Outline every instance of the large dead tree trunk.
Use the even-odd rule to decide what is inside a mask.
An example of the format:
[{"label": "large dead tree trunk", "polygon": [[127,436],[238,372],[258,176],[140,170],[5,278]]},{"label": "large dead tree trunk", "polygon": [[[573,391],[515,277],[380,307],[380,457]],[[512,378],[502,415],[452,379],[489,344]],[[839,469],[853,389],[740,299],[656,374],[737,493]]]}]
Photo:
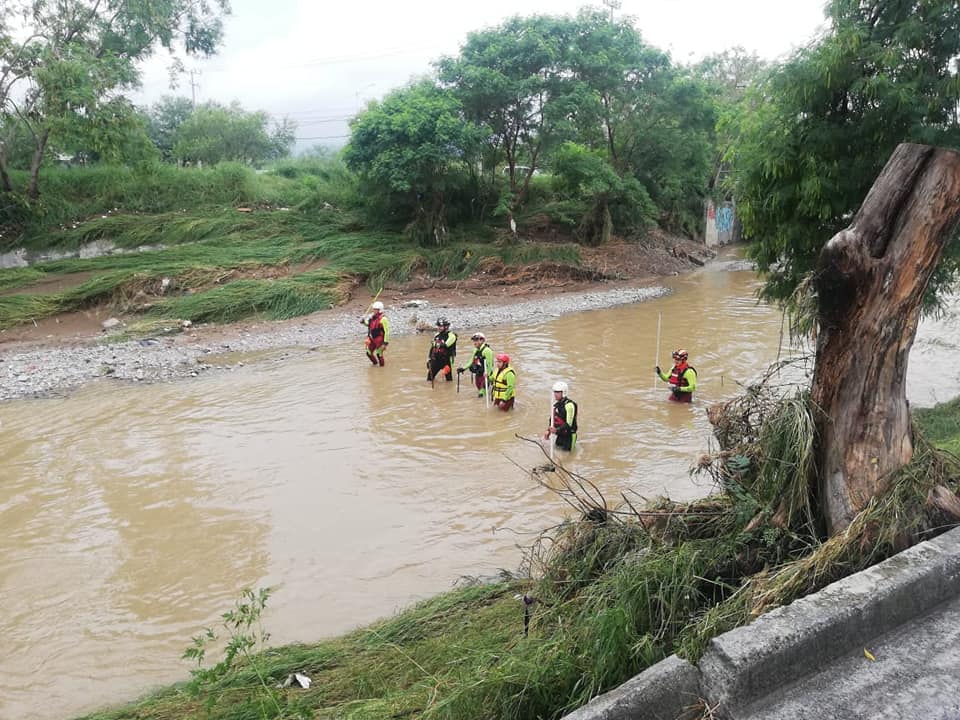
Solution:
[{"label": "large dead tree trunk", "polygon": [[915,337],[924,292],[960,217],[960,155],[948,150],[904,143],[896,149],[848,228],[833,236],[820,253],[815,283],[818,292],[819,322],[812,399],[822,411],[819,430],[819,494],[830,535],[842,531],[871,498],[883,490],[888,475],[911,460],[913,448],[905,382],[909,352]]}]

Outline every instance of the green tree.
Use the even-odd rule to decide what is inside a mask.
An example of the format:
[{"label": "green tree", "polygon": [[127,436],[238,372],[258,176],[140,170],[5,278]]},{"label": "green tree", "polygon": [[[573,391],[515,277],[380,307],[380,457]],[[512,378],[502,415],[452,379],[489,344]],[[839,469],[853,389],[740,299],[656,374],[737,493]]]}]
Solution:
[{"label": "green tree", "polygon": [[[0,13],[0,113],[7,128],[15,124],[25,127],[32,141],[33,154],[26,196],[34,199],[39,196],[39,172],[49,143],[77,131],[77,125],[113,122],[117,117],[117,97],[138,82],[137,64],[161,47],[177,53],[213,55],[222,35],[222,16],[229,11],[227,0],[13,0]],[[7,169],[8,140],[0,139],[0,191],[14,191]],[[12,32],[15,21],[19,33]]]},{"label": "green tree", "polygon": [[717,88],[724,104],[733,105],[743,98],[747,90],[765,75],[770,70],[770,64],[763,60],[755,53],[748,53],[741,45],[706,57],[691,68],[693,76],[701,79]]},{"label": "green tree", "polygon": [[286,120],[271,132],[269,115],[263,111],[247,112],[236,101],[228,107],[215,103],[207,103],[199,107],[180,124],[174,134],[172,156],[180,162],[200,162],[210,165],[226,161],[235,161],[259,167],[265,162],[287,156],[295,138],[295,125]]},{"label": "green tree", "polygon": [[701,229],[703,205],[716,165],[716,112],[712,94],[701,81],[676,75],[660,92],[653,96],[645,95],[643,111],[633,115],[625,133],[629,139],[620,159],[644,186],[660,212],[659,223],[665,227],[695,236]]},{"label": "green tree", "polygon": [[577,109],[571,121],[576,129],[577,142],[602,151],[621,178],[622,191],[635,198],[637,181],[643,186],[645,198],[637,213],[618,219],[628,204],[624,201],[611,206],[614,223],[621,232],[635,231],[647,224],[651,198],[660,211],[658,221],[666,227],[694,234],[700,229],[702,202],[713,174],[716,157],[714,130],[716,119],[714,98],[706,84],[683,75],[663,52],[646,44],[629,17],[612,22],[607,14],[596,10],[584,10],[577,16],[566,60],[569,65],[569,90],[564,99]]},{"label": "green tree", "polygon": [[151,139],[160,152],[164,160],[169,161],[173,160],[173,149],[177,130],[194,111],[194,106],[190,99],[182,96],[162,96],[160,101],[154,104],[147,112],[149,120],[148,132]]},{"label": "green tree", "polygon": [[579,141],[591,147],[604,147],[612,164],[622,171],[627,170],[623,163],[624,159],[642,139],[633,132],[635,115],[648,112],[670,82],[675,73],[667,54],[644,43],[631,18],[624,18],[617,22],[611,22],[607,13],[596,10],[583,10],[577,17],[568,59],[573,81],[572,95],[576,103],[576,122]]},{"label": "green tree", "polygon": [[585,199],[588,205],[578,229],[581,239],[588,244],[598,244],[608,241],[615,227],[622,233],[639,231],[656,222],[658,211],[645,189],[635,177],[619,175],[601,151],[590,150],[574,143],[567,143],[558,150],[552,161],[554,181],[559,191],[569,197]]},{"label": "green tree", "polygon": [[[955,63],[960,51],[960,4],[946,0],[932,0],[920,3],[898,3],[881,0],[833,0],[828,7],[830,30],[818,44],[800,51],[748,97],[751,110],[733,120],[731,131],[737,140],[729,153],[738,212],[750,243],[750,253],[767,275],[764,296],[784,301],[812,269],[824,243],[848,222],[898,143],[908,141],[956,148],[960,139],[957,110],[960,99],[960,82]],[[933,281],[935,286],[953,276],[957,266],[957,241],[953,242]]]},{"label": "green tree", "polygon": [[49,144],[50,149],[59,154],[64,154],[81,163],[98,162],[134,165],[156,160],[160,156],[147,132],[148,118],[135,108],[125,97],[119,96],[102,103],[99,111],[85,122],[68,124],[56,134]]},{"label": "green tree", "polygon": [[446,192],[463,184],[471,171],[483,137],[475,127],[464,121],[461,104],[452,94],[438,87],[431,80],[422,80],[412,85],[392,92],[380,102],[372,102],[362,114],[352,121],[350,141],[343,154],[349,167],[358,172],[373,196],[384,198],[394,213],[413,218],[407,231],[421,243],[442,243],[446,236]]},{"label": "green tree", "polygon": [[563,100],[570,87],[567,53],[576,25],[567,17],[533,16],[527,18],[515,17],[496,28],[470,33],[457,58],[443,58],[437,65],[441,82],[455,93],[468,120],[490,133],[482,163],[492,175],[503,161],[506,165],[514,205],[520,204],[526,195],[534,172],[551,146],[560,140],[559,130],[575,111],[575,106]]}]

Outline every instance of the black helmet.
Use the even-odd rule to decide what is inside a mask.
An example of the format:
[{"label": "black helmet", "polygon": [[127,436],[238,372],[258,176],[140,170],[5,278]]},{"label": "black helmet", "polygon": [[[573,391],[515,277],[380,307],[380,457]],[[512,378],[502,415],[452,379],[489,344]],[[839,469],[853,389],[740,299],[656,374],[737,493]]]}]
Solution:
[{"label": "black helmet", "polygon": [[439,327],[449,327],[451,322],[445,317],[441,317],[437,319],[436,325]]}]

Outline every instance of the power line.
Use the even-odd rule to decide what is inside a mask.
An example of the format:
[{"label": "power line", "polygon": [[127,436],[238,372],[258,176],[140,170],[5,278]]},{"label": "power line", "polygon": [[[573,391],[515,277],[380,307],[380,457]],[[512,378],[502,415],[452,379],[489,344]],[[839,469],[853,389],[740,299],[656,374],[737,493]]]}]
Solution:
[{"label": "power line", "polygon": [[338,122],[342,123],[352,118],[354,116],[345,116],[347,117],[335,118],[330,118],[313,120],[305,119],[307,120],[293,119],[293,121],[299,125],[308,125],[332,123]]},{"label": "power line", "polygon": [[[368,60],[379,59],[430,50],[438,50],[440,46],[433,45],[429,46],[417,46],[405,48],[399,48],[392,51],[374,54],[350,56],[335,56],[324,58],[317,58],[294,64],[273,66],[269,70],[278,70],[354,63]],[[206,69],[212,72],[228,72],[234,69],[225,67],[211,67]]]},{"label": "power line", "polygon": [[325,136],[321,136],[299,137],[295,138],[296,141],[319,140],[334,139],[342,139],[352,137],[348,134],[346,135]]},{"label": "power line", "polygon": [[296,115],[301,114],[324,113],[346,113],[355,114],[355,109],[351,107],[330,107],[288,111],[281,113],[271,113],[273,114]]}]

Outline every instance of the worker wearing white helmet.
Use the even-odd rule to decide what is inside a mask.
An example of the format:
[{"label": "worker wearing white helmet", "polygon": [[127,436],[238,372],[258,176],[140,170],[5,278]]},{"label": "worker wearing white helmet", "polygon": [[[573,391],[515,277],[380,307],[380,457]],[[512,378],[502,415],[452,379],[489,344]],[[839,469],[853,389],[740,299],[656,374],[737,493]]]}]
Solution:
[{"label": "worker wearing white helmet", "polygon": [[478,397],[485,397],[489,378],[491,378],[494,370],[494,355],[492,349],[486,341],[485,335],[481,332],[476,332],[471,337],[475,349],[469,365],[465,367],[457,367],[458,374],[462,374],[465,370],[469,370],[473,375]]},{"label": "worker wearing white helmet", "polygon": [[553,406],[552,421],[544,436],[545,441],[553,433],[556,437],[556,447],[560,449],[570,451],[575,447],[578,428],[578,405],[567,396],[569,390],[567,382],[557,381],[553,386],[554,405]]},{"label": "worker wearing white helmet", "polygon": [[372,365],[383,367],[385,363],[383,354],[389,341],[389,323],[383,312],[384,304],[377,300],[371,304],[372,313],[368,316],[361,318],[361,323],[367,326],[367,337],[365,341],[366,354]]}]

